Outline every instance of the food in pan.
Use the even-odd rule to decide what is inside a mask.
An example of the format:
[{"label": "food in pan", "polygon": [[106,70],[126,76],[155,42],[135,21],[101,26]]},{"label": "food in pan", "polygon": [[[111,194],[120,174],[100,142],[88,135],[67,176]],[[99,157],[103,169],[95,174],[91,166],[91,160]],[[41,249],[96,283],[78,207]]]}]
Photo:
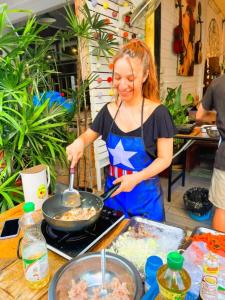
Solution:
[{"label": "food in pan", "polygon": [[95,208],[93,207],[85,207],[83,208],[73,208],[63,213],[58,214],[54,216],[54,219],[65,221],[76,221],[87,220],[94,216],[97,212]]},{"label": "food in pan", "polygon": [[[104,300],[130,300],[129,293],[125,282],[120,282],[117,278],[113,278],[112,282],[106,285],[107,292],[108,292],[106,296],[105,295]],[[86,300],[90,299],[88,296],[89,295],[87,281],[83,280],[76,282],[72,279],[72,286],[68,292],[69,299],[72,300]],[[101,288],[102,287],[95,287],[97,288],[92,288],[92,294],[91,299],[93,300],[98,300],[102,299],[101,294],[100,296]]]}]

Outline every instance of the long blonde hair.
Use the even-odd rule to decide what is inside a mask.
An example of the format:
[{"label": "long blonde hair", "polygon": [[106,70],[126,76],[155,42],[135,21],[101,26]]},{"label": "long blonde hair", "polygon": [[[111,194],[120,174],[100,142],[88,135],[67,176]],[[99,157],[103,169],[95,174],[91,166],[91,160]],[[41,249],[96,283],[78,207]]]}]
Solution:
[{"label": "long blonde hair", "polygon": [[143,65],[144,69],[144,73],[145,75],[148,71],[148,76],[144,83],[143,84],[142,89],[143,97],[151,100],[155,102],[160,102],[159,96],[158,81],[157,77],[155,64],[150,50],[146,43],[138,39],[133,39],[126,44],[122,46],[122,47],[116,56],[114,57],[113,61],[113,65],[115,65],[116,61],[128,54],[131,58],[138,57],[141,61]]}]

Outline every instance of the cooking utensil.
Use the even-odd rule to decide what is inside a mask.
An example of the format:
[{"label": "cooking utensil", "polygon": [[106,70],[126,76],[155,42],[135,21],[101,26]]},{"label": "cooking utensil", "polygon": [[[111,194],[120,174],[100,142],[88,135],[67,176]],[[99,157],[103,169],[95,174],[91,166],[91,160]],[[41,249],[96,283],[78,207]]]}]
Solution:
[{"label": "cooking utensil", "polygon": [[[68,292],[71,288],[72,284],[72,279],[76,282],[82,280],[86,281],[88,287],[87,289],[89,297],[88,299],[91,299],[93,288],[101,288],[102,283],[101,270],[101,255],[99,251],[94,253],[87,253],[83,255],[80,255],[74,259],[71,260],[60,268],[55,274],[50,284],[48,295],[48,299],[55,300],[69,300]],[[107,267],[105,275],[105,281],[107,284],[112,282],[112,278],[117,278],[121,283],[125,282],[129,292],[131,300],[141,300],[143,293],[143,287],[140,275],[132,263],[127,260],[121,256],[113,254],[107,252],[106,255],[107,263]]]},{"label": "cooking utensil", "polygon": [[101,252],[101,267],[102,281],[102,285],[101,289],[100,294],[101,297],[105,297],[107,294],[107,289],[105,287],[105,280],[106,264],[106,258],[105,249],[102,249]]},{"label": "cooking utensil", "polygon": [[219,135],[220,135],[218,130],[216,126],[208,126],[210,127],[205,127],[207,133],[210,137],[215,138],[219,137]]},{"label": "cooking utensil", "polygon": [[74,232],[83,230],[95,223],[98,219],[101,213],[101,211],[104,205],[104,201],[106,200],[116,191],[120,184],[115,185],[101,196],[98,196],[86,191],[79,191],[81,198],[81,204],[80,208],[90,207],[94,207],[96,210],[96,214],[87,220],[73,221],[65,221],[53,218],[56,216],[71,209],[62,205],[62,194],[57,194],[47,199],[44,203],[42,207],[42,212],[45,219],[49,225],[53,228],[60,231],[64,231],[68,232],[69,231]]},{"label": "cooking utensil", "polygon": [[64,206],[67,207],[71,207],[75,208],[81,206],[80,194],[79,191],[73,188],[74,180],[74,176],[75,168],[70,168],[70,176],[69,185],[69,189],[66,189],[62,194],[62,201]]}]

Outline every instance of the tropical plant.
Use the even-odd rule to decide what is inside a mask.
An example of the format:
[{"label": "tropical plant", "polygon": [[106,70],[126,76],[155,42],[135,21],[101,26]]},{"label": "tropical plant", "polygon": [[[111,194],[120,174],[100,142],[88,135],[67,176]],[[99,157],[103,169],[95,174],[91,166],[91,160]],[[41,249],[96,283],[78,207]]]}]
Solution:
[{"label": "tropical plant", "polygon": [[[45,91],[54,90],[51,79],[51,75],[57,73],[55,65],[46,60],[47,53],[58,38],[63,42],[72,38],[85,39],[96,43],[96,33],[98,40],[98,47],[94,50],[97,55],[109,56],[117,43],[108,35],[107,24],[100,18],[99,14],[91,14],[87,6],[80,10],[83,15],[83,19],[79,20],[70,7],[66,7],[68,25],[68,29],[49,38],[42,38],[41,33],[49,26],[38,24],[35,17],[30,14],[24,27],[15,28],[10,24],[8,15],[10,11],[6,4],[1,4],[0,25],[0,145],[0,208],[2,212],[20,202],[22,193],[21,188],[16,185],[15,181],[22,169],[41,163],[49,165],[51,173],[51,183],[53,188],[56,177],[56,164],[58,160],[64,167],[66,163],[65,149],[69,136],[68,125],[68,112],[60,105],[49,105],[50,98],[42,102],[42,96]],[[68,91],[76,103],[74,112],[78,115],[85,100],[85,95],[91,82],[96,79],[96,75],[89,74],[85,80],[79,79],[76,89]],[[38,105],[34,105],[34,96],[38,97],[39,101]],[[25,10],[16,10],[20,12]]]},{"label": "tropical plant", "polygon": [[56,38],[56,36],[46,40],[40,37],[40,33],[47,28],[45,25],[40,25],[36,22],[35,17],[29,17],[24,27],[15,29],[9,24],[7,15],[9,12],[6,5],[2,5],[0,19],[0,49],[3,54],[0,58],[0,153],[4,152],[4,156],[0,159],[0,207],[1,211],[11,207],[15,204],[21,201],[21,188],[16,185],[16,179],[23,168],[30,167],[40,163],[49,165],[51,172],[51,183],[53,188],[55,183],[56,173],[55,166],[58,161],[64,166],[66,162],[65,147],[67,140],[67,111],[61,106],[55,106],[49,107],[49,99],[39,105],[34,105],[33,99],[36,94],[39,98],[42,92],[53,88],[50,83],[49,76],[57,71],[50,67],[46,60],[46,54]]},{"label": "tropical plant", "polygon": [[193,106],[193,96],[189,93],[186,97],[186,103],[182,104],[181,100],[182,96],[182,87],[180,84],[178,87],[174,88],[167,87],[167,94],[165,99],[163,103],[168,109],[171,115],[175,125],[183,125],[188,123],[189,121],[188,112],[191,106]]}]

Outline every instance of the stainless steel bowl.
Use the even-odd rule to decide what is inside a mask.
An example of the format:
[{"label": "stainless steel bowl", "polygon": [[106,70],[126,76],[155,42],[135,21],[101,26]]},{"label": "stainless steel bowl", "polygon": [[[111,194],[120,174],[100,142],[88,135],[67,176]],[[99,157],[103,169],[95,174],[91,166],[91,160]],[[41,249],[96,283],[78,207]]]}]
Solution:
[{"label": "stainless steel bowl", "polygon": [[205,127],[207,133],[210,137],[214,138],[219,137],[219,132],[216,126],[208,126],[210,127]]},{"label": "stainless steel bowl", "polygon": [[[101,255],[99,251],[94,253],[87,253],[76,258],[70,261],[59,269],[52,279],[49,289],[48,296],[48,300],[65,300],[69,299],[68,292],[72,285],[72,279],[76,281],[85,280],[88,286],[88,294],[91,298],[93,288],[100,287],[102,282],[101,271]],[[117,278],[121,283],[126,281],[126,285],[129,291],[130,297],[131,300],[140,300],[143,294],[143,286],[142,281],[140,275],[136,269],[133,264],[124,258],[118,255],[106,252],[106,272],[105,276],[106,284],[111,282],[113,278]]]}]

